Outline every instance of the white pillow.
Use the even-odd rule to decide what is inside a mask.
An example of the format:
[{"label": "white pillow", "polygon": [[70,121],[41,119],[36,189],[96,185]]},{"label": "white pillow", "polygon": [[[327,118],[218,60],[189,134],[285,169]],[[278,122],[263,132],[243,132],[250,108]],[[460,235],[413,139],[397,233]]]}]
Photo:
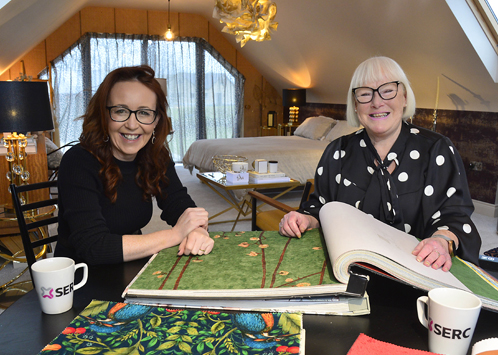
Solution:
[{"label": "white pillow", "polygon": [[294,135],[315,140],[319,140],[323,138],[332,128],[336,124],[336,120],[329,117],[321,116],[314,117],[309,117],[294,131]]},{"label": "white pillow", "polygon": [[353,127],[348,124],[347,121],[343,120],[338,120],[334,127],[329,131],[325,138],[325,140],[331,142],[336,139],[342,136],[350,134],[360,129],[362,127]]}]

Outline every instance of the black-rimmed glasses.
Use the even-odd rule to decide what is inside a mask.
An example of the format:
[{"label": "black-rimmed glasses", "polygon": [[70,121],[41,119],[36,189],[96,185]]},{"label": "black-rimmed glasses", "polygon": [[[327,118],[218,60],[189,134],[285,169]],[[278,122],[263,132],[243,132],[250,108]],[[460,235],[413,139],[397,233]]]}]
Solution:
[{"label": "black-rimmed glasses", "polygon": [[376,91],[383,100],[389,100],[393,99],[397,96],[398,88],[400,81],[394,81],[390,82],[381,85],[376,89],[368,87],[359,87],[352,90],[353,94],[358,102],[362,104],[368,103],[372,101]]},{"label": "black-rimmed glasses", "polygon": [[148,125],[153,124],[157,116],[157,112],[151,109],[139,109],[134,111],[124,107],[118,106],[111,106],[106,108],[109,110],[110,117],[113,121],[118,122],[123,122],[129,119],[132,113],[134,113],[138,122],[142,124]]}]

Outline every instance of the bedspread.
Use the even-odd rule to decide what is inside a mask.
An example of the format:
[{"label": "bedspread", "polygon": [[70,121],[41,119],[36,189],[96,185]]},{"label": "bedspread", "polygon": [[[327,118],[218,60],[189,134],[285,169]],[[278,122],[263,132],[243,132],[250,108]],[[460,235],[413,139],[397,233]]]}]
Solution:
[{"label": "bedspread", "polygon": [[316,140],[305,138],[298,136],[267,136],[263,137],[252,137],[225,139],[205,139],[196,141],[190,146],[183,159],[183,165],[192,172],[194,167],[202,172],[211,171],[217,171],[212,161],[213,155],[239,155],[247,158],[250,166],[255,159],[259,159],[274,160],[278,161],[278,171],[286,173],[286,175],[304,184],[306,180],[314,178],[315,171],[320,158],[326,147],[330,142],[325,140]]}]

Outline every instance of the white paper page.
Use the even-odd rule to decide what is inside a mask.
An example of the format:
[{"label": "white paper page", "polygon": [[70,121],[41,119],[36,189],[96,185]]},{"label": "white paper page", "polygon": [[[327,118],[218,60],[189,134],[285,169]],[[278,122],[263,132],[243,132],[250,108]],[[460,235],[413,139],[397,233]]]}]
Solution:
[{"label": "white paper page", "polygon": [[[352,249],[367,250],[380,254],[414,271],[427,277],[455,287],[467,290],[468,288],[449,272],[445,272],[441,269],[435,270],[416,261],[416,257],[411,253],[419,241],[415,237],[403,232],[380,221],[350,205],[339,202],[327,203],[320,211],[320,220],[327,244],[329,255],[333,264],[340,255]],[[333,241],[328,241],[333,237]]]}]

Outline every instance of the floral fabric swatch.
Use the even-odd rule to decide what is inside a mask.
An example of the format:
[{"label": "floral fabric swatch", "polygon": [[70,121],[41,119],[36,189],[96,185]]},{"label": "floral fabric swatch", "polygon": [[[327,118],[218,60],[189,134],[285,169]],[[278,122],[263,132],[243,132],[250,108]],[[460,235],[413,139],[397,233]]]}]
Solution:
[{"label": "floral fabric swatch", "polygon": [[223,312],[204,310],[171,309],[141,305],[94,300],[63,330],[61,334],[39,353],[44,355],[63,354],[104,354],[108,355],[129,354],[207,354],[211,355],[222,354],[240,354],[247,355],[256,354],[277,355],[296,354],[300,353],[300,343],[305,344],[302,338],[302,315],[294,313],[257,313]]}]

